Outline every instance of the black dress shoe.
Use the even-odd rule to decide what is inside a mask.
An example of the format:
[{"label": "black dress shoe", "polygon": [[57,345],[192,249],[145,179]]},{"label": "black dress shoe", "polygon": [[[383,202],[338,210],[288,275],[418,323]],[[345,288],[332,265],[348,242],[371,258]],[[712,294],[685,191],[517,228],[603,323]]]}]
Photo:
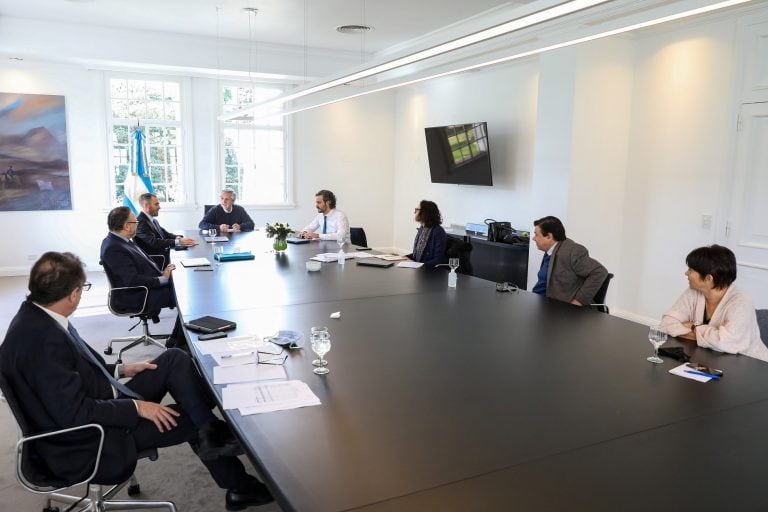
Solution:
[{"label": "black dress shoe", "polygon": [[226,510],[231,511],[237,511],[242,510],[250,506],[257,506],[273,502],[275,500],[265,485],[254,479],[250,485],[245,489],[231,489],[226,492]]},{"label": "black dress shoe", "polygon": [[197,455],[202,460],[210,460],[225,456],[237,456],[244,453],[242,447],[229,428],[226,423],[216,418],[203,427],[198,431],[198,437],[196,441]]}]

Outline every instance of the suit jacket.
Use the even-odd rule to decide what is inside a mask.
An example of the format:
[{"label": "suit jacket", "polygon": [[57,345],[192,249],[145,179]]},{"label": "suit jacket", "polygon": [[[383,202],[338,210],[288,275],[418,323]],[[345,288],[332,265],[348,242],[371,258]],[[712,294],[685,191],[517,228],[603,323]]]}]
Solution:
[{"label": "suit jacket", "polygon": [[607,277],[608,273],[604,266],[590,257],[587,248],[569,239],[565,239],[557,244],[552,255],[547,274],[547,296],[566,302],[576,299],[583,305],[591,304],[595,295]]},{"label": "suit jacket", "polygon": [[[66,331],[49,314],[27,300],[22,305],[12,321],[0,350],[0,369],[15,394],[32,434],[92,423],[103,425],[105,432],[102,461],[97,477],[100,483],[112,483],[125,480],[134,470],[136,463],[136,446],[128,431],[136,427],[140,420],[133,400],[123,398],[115,399],[109,382],[93,362],[88,359],[73,342]],[[34,449],[54,475],[71,483],[79,481],[90,473],[98,444],[98,435],[91,429],[68,434],[55,440],[35,443]],[[91,351],[110,373],[114,373],[114,365],[107,365],[98,353]]]},{"label": "suit jacket", "polygon": [[155,224],[150,216],[141,211],[137,218],[137,229],[134,237],[134,241],[147,255],[158,255],[163,256],[165,265],[170,264],[170,249],[176,246],[176,235]]},{"label": "suit jacket", "polygon": [[256,225],[243,207],[234,204],[230,213],[225,212],[221,205],[217,205],[209,210],[199,224],[199,229],[207,229],[214,228],[218,229],[221,224],[233,225],[234,224],[239,224],[242,231],[252,231]]},{"label": "suit jacket", "polygon": [[[440,226],[436,224],[431,230],[425,247],[420,257],[417,261],[424,263],[426,266],[433,267],[438,264],[442,264],[447,263],[446,248],[446,244],[447,236],[445,230]],[[425,228],[419,227],[414,242],[413,250],[415,251],[421,231]],[[412,258],[413,253],[408,256]]]},{"label": "suit jacket", "polygon": [[[101,251],[101,260],[112,287],[146,286],[150,291],[145,310],[157,313],[162,307],[175,307],[175,298],[169,282],[164,284],[159,280],[163,273],[136,244],[127,242],[122,238],[110,232],[102,242]],[[143,292],[134,294],[121,293],[112,299],[113,306],[121,310],[127,310],[137,311],[143,296]]]}]

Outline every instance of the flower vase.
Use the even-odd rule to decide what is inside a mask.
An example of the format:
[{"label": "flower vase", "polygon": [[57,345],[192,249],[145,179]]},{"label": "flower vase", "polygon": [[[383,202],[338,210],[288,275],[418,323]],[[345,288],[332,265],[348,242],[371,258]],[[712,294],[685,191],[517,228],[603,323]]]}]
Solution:
[{"label": "flower vase", "polygon": [[282,238],[278,237],[279,238],[276,238],[273,244],[273,249],[277,252],[281,252],[286,250],[287,248],[287,243],[286,238]]}]

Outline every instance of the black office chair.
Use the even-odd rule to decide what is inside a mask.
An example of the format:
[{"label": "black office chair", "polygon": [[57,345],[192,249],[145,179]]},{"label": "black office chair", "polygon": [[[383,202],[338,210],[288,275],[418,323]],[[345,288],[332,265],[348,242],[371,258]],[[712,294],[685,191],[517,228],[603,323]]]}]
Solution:
[{"label": "black office chair", "polygon": [[593,299],[593,303],[589,305],[589,307],[598,311],[609,314],[609,309],[605,301],[606,296],[609,285],[611,280],[615,274],[609,273]]},{"label": "black office chair", "polygon": [[205,205],[204,206],[204,216],[213,208],[218,205],[215,204],[211,205],[209,204],[207,204]]},{"label": "black office chair", "polygon": [[756,312],[757,320],[760,332],[761,339],[766,346],[768,346],[768,309],[757,309]]},{"label": "black office chair", "polygon": [[[148,323],[151,318],[157,324],[159,311],[147,311],[147,300],[149,296],[149,290],[146,286],[118,287],[114,286],[114,281],[109,270],[101,262],[110,285],[110,289],[108,297],[108,307],[111,313],[117,316],[126,316],[140,320],[128,330],[131,331],[140,324],[142,325],[142,335],[116,338],[110,340],[104,351],[104,355],[112,355],[114,342],[124,342],[129,343],[118,352],[116,363],[122,363],[122,353],[138,345],[154,345],[165,350],[165,344],[160,340],[167,340],[170,334],[154,335],[150,333]],[[163,268],[164,257],[155,255],[149,257],[160,262],[159,268]]]},{"label": "black office chair", "polygon": [[356,246],[363,247],[368,247],[367,242],[367,238],[364,229],[359,227],[350,227],[350,238],[351,244]]},{"label": "black office chair", "polygon": [[[16,422],[18,437],[15,453],[16,461],[16,476],[19,483],[28,491],[46,496],[47,502],[43,512],[58,512],[60,508],[52,506],[52,502],[68,504],[78,504],[80,511],[134,510],[163,508],[175,512],[176,508],[174,502],[166,501],[112,500],[111,498],[127,485],[129,497],[138,495],[141,491],[134,474],[130,479],[115,485],[104,486],[93,481],[101,459],[104,436],[104,428],[97,424],[89,424],[37,434],[32,434],[13,391],[4,376],[0,373],[0,388]],[[59,436],[66,436],[69,432],[91,430],[99,435],[99,444],[93,459],[93,469],[85,480],[78,482],[69,482],[51,472],[35,450],[35,442],[44,438],[49,442]],[[89,492],[85,497],[62,494],[63,490],[86,484]],[[139,453],[137,458],[148,458],[153,461],[157,459],[157,449],[150,449]],[[72,443],[72,437],[67,435],[67,443]]]},{"label": "black office chair", "polygon": [[470,257],[471,255],[472,247],[471,243],[452,236],[448,236],[446,242],[446,258],[459,258],[459,266],[456,272],[468,275],[473,275],[473,270]]}]

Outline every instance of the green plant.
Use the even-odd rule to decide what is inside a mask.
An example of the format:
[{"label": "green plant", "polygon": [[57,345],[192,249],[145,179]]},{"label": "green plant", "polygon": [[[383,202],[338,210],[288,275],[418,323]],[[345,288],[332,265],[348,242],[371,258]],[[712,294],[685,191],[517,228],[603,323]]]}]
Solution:
[{"label": "green plant", "polygon": [[275,237],[283,239],[287,238],[291,234],[296,232],[288,224],[278,223],[271,224],[267,223],[266,226],[266,231],[267,237],[271,238]]}]

